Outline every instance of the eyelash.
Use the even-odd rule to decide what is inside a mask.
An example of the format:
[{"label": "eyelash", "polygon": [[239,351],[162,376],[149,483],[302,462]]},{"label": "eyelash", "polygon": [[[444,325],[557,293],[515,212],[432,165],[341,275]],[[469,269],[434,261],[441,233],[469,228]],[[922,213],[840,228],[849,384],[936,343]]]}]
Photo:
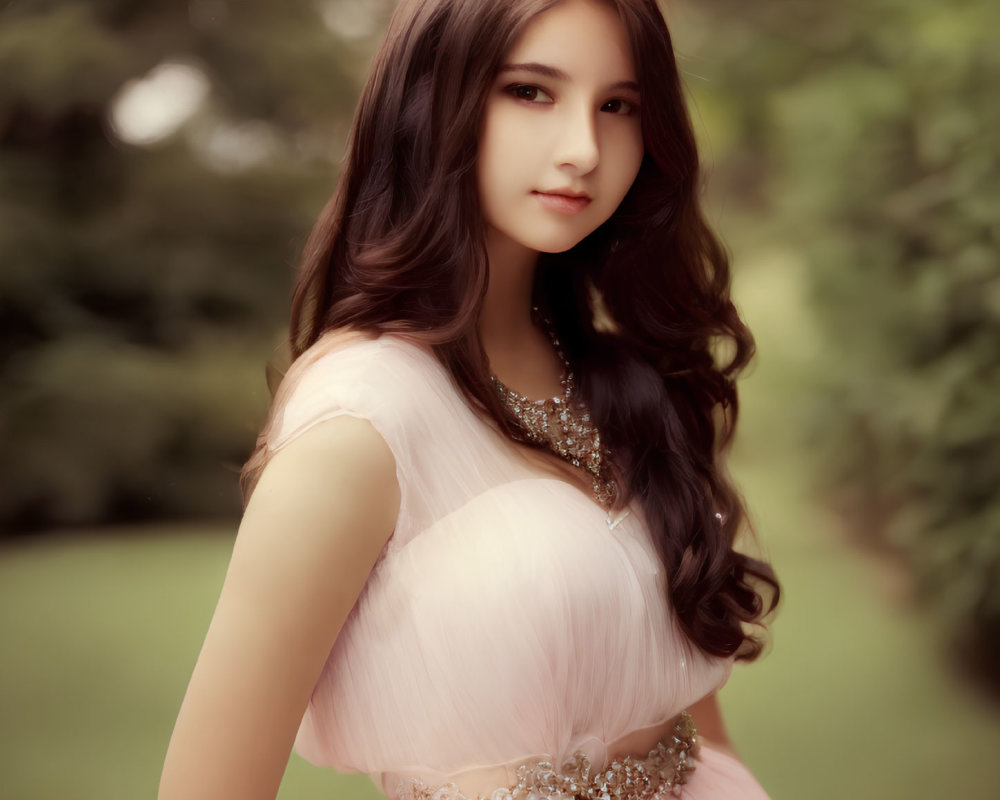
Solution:
[{"label": "eyelash", "polygon": [[[516,99],[530,105],[548,105],[553,101],[549,93],[537,86],[529,84],[512,84],[504,90]],[[607,112],[622,116],[630,116],[636,114],[638,110],[638,104],[621,98],[615,98],[601,105],[602,112],[608,106],[614,104],[621,104],[626,110],[621,112],[613,111]],[[539,101],[535,98],[540,94],[550,99],[547,101]],[[531,98],[523,96],[525,91],[534,93]]]},{"label": "eyelash", "polygon": [[[551,96],[541,88],[530,84],[513,84],[507,87],[505,91],[512,95],[516,99],[529,104],[547,104],[552,102]],[[535,100],[538,94],[542,94],[549,98],[548,102]],[[523,92],[533,92],[534,96],[529,98],[524,96]]]},{"label": "eyelash", "polygon": [[609,112],[624,116],[631,116],[637,113],[638,109],[638,104],[620,98],[616,98],[604,104],[601,108],[603,111],[605,107],[614,103],[619,103],[627,109],[622,112]]}]

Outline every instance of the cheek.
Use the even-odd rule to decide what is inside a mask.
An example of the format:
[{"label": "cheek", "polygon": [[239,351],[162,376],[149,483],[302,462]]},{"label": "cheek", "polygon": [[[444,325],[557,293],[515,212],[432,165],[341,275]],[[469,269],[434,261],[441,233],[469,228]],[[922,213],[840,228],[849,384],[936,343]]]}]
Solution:
[{"label": "cheek", "polygon": [[493,161],[514,157],[517,153],[525,154],[525,127],[523,122],[519,122],[517,115],[510,113],[510,109],[501,106],[487,110],[479,140],[480,156],[488,158]]},{"label": "cheek", "polygon": [[606,174],[609,180],[614,182],[614,193],[621,198],[625,195],[637,176],[643,160],[644,150],[641,133],[634,134],[630,133],[625,136],[618,137],[611,147],[606,149],[608,170]]},{"label": "cheek", "polygon": [[502,197],[504,190],[503,180],[504,174],[500,166],[503,161],[503,156],[489,141],[481,140],[477,164],[477,181],[480,206],[487,220],[491,222],[496,210],[502,203]]},{"label": "cheek", "polygon": [[487,109],[479,139],[477,159],[477,178],[481,202],[484,209],[490,209],[500,202],[505,191],[516,185],[519,177],[523,175],[525,168],[525,159],[530,151],[525,136],[524,126],[515,124],[510,114],[504,113],[505,109]]},{"label": "cheek", "polygon": [[637,129],[632,135],[626,145],[621,150],[624,163],[623,171],[629,176],[628,183],[630,187],[638,174],[645,152],[641,129]]}]

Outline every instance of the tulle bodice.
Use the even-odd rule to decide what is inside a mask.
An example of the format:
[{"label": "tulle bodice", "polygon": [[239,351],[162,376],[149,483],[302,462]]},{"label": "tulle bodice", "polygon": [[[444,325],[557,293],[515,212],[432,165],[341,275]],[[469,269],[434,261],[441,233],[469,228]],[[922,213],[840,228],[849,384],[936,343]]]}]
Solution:
[{"label": "tulle bodice", "polygon": [[543,756],[558,763],[581,750],[600,768],[614,743],[636,730],[660,724],[725,682],[732,662],[706,656],[685,638],[667,604],[664,573],[637,506],[610,518],[588,493],[548,471],[471,409],[448,373],[430,351],[401,338],[341,332],[325,336],[292,365],[275,401],[268,445],[273,452],[318,422],[343,414],[369,419],[394,454],[402,499],[397,524],[333,648],[301,724],[295,747],[307,760],[341,770],[372,773],[391,797],[399,780],[416,776],[431,784],[455,780],[473,793],[509,783],[516,763]]}]

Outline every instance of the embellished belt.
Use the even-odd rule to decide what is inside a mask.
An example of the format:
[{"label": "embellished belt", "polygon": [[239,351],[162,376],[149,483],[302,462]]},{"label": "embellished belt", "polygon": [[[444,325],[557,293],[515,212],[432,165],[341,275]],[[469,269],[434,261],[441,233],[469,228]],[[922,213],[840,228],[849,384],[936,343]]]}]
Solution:
[{"label": "embellished belt", "polygon": [[400,784],[396,793],[398,800],[571,800],[652,800],[655,796],[669,793],[678,796],[694,770],[697,734],[692,718],[687,712],[682,712],[678,717],[671,734],[659,742],[643,760],[628,756],[613,761],[600,771],[593,772],[590,760],[583,752],[577,751],[557,770],[548,760],[517,767],[517,782],[512,788],[502,787],[485,796],[469,797],[461,792],[452,781],[437,787],[429,787],[417,778]]}]

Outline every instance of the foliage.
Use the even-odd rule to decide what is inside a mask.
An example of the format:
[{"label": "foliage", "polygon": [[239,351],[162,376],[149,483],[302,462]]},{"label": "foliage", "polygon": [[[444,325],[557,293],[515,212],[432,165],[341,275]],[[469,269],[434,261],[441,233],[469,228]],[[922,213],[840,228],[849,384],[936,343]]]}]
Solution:
[{"label": "foliage", "polygon": [[944,5],[926,0],[878,0],[832,5],[793,0],[748,5],[717,0],[704,12],[722,24],[713,29],[712,57],[722,84],[738,84],[727,112],[741,135],[719,167],[750,190],[740,193],[746,214],[769,222],[768,232],[796,245],[807,258],[813,307],[827,336],[829,358],[816,367],[823,377],[815,405],[815,431],[828,460],[828,483],[839,508],[862,536],[907,555],[923,595],[945,610],[960,636],[974,643],[995,669],[1000,666],[1000,344],[1000,148],[992,132],[1000,125],[1000,55],[992,34],[1000,23],[1000,5],[968,0]]},{"label": "foliage", "polygon": [[[0,526],[16,529],[141,517],[233,514],[239,506],[235,472],[250,448],[263,411],[263,366],[283,321],[295,252],[332,184],[338,133],[354,102],[357,63],[370,45],[366,38],[345,38],[323,23],[323,13],[337,13],[338,3],[193,1],[181,3],[94,0],[87,2],[7,3],[0,12],[0,266],[0,486]],[[138,147],[119,135],[112,113],[131,85],[169,62],[183,64],[207,78],[209,98],[184,125]]]}]

